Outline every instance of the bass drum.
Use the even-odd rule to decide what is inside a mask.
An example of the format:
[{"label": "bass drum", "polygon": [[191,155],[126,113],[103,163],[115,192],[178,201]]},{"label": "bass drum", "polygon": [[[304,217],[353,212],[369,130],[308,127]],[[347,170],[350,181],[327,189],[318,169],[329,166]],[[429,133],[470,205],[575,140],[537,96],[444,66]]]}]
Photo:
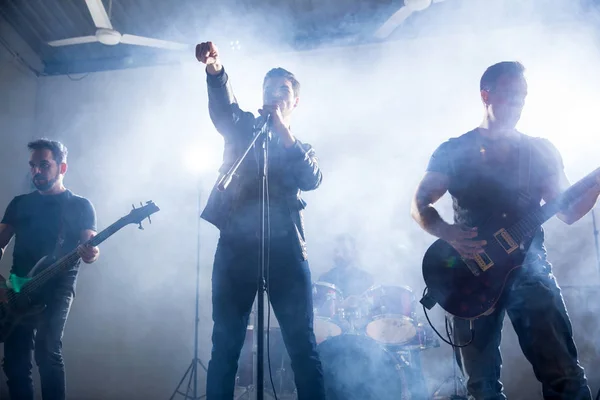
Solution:
[{"label": "bass drum", "polygon": [[394,356],[372,339],[366,336],[350,335],[346,334],[330,338],[318,345],[318,350],[322,364],[327,400],[397,400],[403,398],[404,388],[402,376],[397,362]]}]

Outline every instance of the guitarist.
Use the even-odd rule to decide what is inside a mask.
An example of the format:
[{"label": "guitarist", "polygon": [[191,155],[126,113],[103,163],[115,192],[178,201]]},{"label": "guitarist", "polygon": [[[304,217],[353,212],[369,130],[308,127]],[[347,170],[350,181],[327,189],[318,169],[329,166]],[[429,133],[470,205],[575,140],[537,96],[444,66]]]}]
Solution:
[{"label": "guitarist", "polygon": [[[479,127],[457,138],[451,139],[440,145],[432,155],[424,177],[418,186],[412,205],[412,216],[425,231],[448,242],[465,258],[470,258],[483,251],[484,241],[478,239],[477,230],[493,212],[509,209],[523,213],[525,209],[541,205],[541,199],[548,203],[569,186],[560,154],[548,140],[526,136],[515,129],[523,108],[527,92],[527,85],[523,65],[517,62],[501,62],[489,67],[481,77],[480,94],[484,110],[484,119]],[[546,257],[543,231],[540,227],[535,235],[527,254],[526,262],[531,264],[512,273],[503,296],[492,313],[473,320],[474,339],[467,347],[455,348],[457,360],[467,379],[467,388],[473,399],[506,399],[500,379],[501,357],[499,348],[504,317],[507,312],[518,336],[523,353],[533,367],[536,377],[542,383],[544,399],[592,399],[583,369],[578,362],[577,350],[572,337],[572,327],[561,294]],[[558,217],[567,224],[573,224],[592,209],[600,194],[600,187],[597,185],[576,201],[572,202],[559,213]],[[453,196],[454,224],[448,224],[443,220],[433,206],[447,191]],[[454,318],[453,335],[455,344],[463,344],[471,340],[470,320]]]},{"label": "guitarist", "polygon": [[[16,291],[38,260],[49,254],[63,254],[71,251],[96,234],[96,217],[94,209],[90,201],[67,190],[63,184],[63,179],[67,169],[67,149],[62,143],[45,139],[29,142],[30,158],[29,164],[33,183],[37,190],[31,193],[15,197],[8,206],[0,225],[0,256],[14,235],[15,241],[10,279],[6,283]],[[31,354],[33,348],[40,375],[42,396],[44,400],[65,399],[65,369],[62,356],[62,338],[65,325],[74,296],[78,269],[78,262],[66,273],[41,290],[40,298],[46,305],[45,310],[37,316],[24,319],[10,334],[4,344],[4,369],[11,398],[15,400],[34,400],[34,393],[31,372],[32,367]],[[78,253],[85,263],[92,263],[98,259],[99,251],[97,247],[79,246]],[[6,286],[0,290],[6,302],[7,291]]]}]

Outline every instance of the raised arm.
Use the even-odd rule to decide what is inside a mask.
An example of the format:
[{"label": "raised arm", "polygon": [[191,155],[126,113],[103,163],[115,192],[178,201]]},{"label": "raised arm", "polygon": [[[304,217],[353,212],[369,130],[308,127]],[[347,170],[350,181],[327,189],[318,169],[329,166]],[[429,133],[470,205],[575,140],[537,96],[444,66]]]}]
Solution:
[{"label": "raised arm", "polygon": [[250,113],[241,110],[234,95],[227,75],[220,61],[217,47],[211,42],[204,42],[196,46],[196,56],[199,61],[206,65],[209,106],[209,111],[210,117],[218,132],[227,139],[240,135],[251,135],[253,130],[245,129],[246,125],[252,126],[254,122],[254,116]]},{"label": "raised arm", "polygon": [[[542,140],[537,150],[544,152],[544,158],[546,161],[548,170],[545,178],[542,183],[542,197],[545,202],[550,202],[571,186],[565,173],[562,158],[556,148],[547,140]],[[596,185],[589,190],[576,200],[567,205],[567,207],[557,214],[558,218],[569,225],[573,224],[587,214],[594,206],[600,196],[600,168],[595,171],[596,179]]]}]

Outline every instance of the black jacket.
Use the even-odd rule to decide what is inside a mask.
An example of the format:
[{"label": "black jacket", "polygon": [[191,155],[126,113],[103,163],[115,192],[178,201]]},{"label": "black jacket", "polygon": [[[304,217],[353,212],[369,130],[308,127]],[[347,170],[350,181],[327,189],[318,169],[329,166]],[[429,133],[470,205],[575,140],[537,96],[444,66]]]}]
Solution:
[{"label": "black jacket", "polygon": [[[289,209],[290,220],[295,228],[302,257],[307,258],[302,211],[307,205],[301,197],[301,191],[308,191],[316,189],[322,181],[322,176],[315,153],[311,146],[297,140],[294,145],[287,149],[280,145],[272,147],[269,154],[270,165],[269,182],[269,195],[283,198]],[[217,130],[224,138],[224,148],[223,163],[219,170],[219,178],[227,172],[248,146],[253,137],[257,120],[252,113],[241,110],[230,86],[227,75],[224,70],[218,75],[207,74],[207,79],[210,117]],[[243,180],[256,176],[258,158],[257,153],[250,152],[238,171],[238,175],[223,193],[213,187],[206,206],[201,215],[206,220],[222,231],[226,228],[236,204],[244,194],[241,188]]]}]

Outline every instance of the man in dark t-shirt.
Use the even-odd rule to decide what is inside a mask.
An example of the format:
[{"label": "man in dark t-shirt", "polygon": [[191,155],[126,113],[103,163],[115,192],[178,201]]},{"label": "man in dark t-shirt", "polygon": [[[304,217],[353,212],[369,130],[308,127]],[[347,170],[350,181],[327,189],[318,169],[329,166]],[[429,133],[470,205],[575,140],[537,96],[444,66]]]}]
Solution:
[{"label": "man in dark t-shirt", "polygon": [[[448,242],[465,258],[472,258],[483,251],[484,241],[477,238],[477,227],[482,225],[492,213],[507,210],[522,215],[539,206],[541,201],[550,202],[569,186],[558,151],[548,140],[526,136],[515,129],[523,108],[527,88],[523,66],[516,62],[501,62],[488,68],[481,78],[480,89],[485,112],[482,124],[476,129],[440,145],[431,158],[425,175],[419,185],[412,204],[412,216],[425,231]],[[453,317],[453,335],[455,344],[464,344],[473,339],[469,345],[455,349],[457,360],[466,377],[470,398],[491,400],[506,399],[500,380],[501,356],[499,348],[504,317],[507,313],[516,331],[524,355],[532,365],[537,378],[542,384],[544,398],[571,400],[592,399],[583,368],[579,365],[577,351],[572,336],[572,328],[561,294],[546,257],[543,229],[539,228],[532,241],[526,258],[527,266],[513,273],[501,299],[492,313],[472,321]],[[569,224],[577,221],[591,209],[600,195],[600,176],[596,186],[561,210],[557,217]],[[452,196],[454,212],[454,225],[444,222],[433,206],[447,191]],[[469,323],[473,322],[474,338]]]},{"label": "man in dark t-shirt", "polygon": [[[91,263],[97,260],[99,253],[98,247],[80,245],[96,235],[96,217],[94,209],[90,201],[74,194],[63,186],[63,178],[67,168],[67,148],[59,142],[42,139],[27,144],[32,154],[29,162],[33,183],[37,190],[31,193],[15,197],[8,206],[0,225],[0,257],[11,239],[15,236],[12,266],[7,286],[17,293],[31,271],[43,256],[59,257],[77,248],[78,254],[85,263]],[[39,316],[22,321],[11,333],[4,343],[4,367],[11,399],[34,400],[34,393],[31,372],[31,351],[33,346],[36,362],[39,368],[43,400],[65,399],[65,372],[62,354],[62,337],[66,321],[75,292],[76,278],[79,264],[79,260],[59,276],[50,281],[40,289],[39,298],[47,307]],[[4,301],[8,293],[5,285],[0,291]]]}]

